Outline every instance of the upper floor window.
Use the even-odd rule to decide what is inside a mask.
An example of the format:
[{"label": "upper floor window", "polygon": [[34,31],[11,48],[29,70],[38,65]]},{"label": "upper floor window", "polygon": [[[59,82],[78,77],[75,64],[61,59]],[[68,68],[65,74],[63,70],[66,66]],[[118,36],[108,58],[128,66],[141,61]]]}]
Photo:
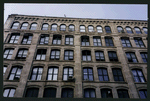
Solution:
[{"label": "upper floor window", "polygon": [[128,62],[132,62],[137,63],[138,61],[137,60],[134,52],[126,52],[126,55],[128,59]]},{"label": "upper floor window", "polygon": [[122,27],[120,26],[117,27],[118,33],[124,33],[124,31]]},{"label": "upper floor window", "polygon": [[3,74],[4,76],[7,69],[7,66],[5,64],[3,67]]},{"label": "upper floor window", "polygon": [[88,31],[90,32],[94,32],[94,27],[91,25],[88,26]]},{"label": "upper floor window", "polygon": [[15,88],[5,88],[3,93],[3,97],[14,97],[15,92]]},{"label": "upper floor window", "polygon": [[10,38],[9,43],[18,43],[18,42],[20,35],[19,33],[12,33]]},{"label": "upper floor window", "polygon": [[40,40],[39,44],[48,44],[49,39],[49,35],[47,34],[42,34],[40,38]]},{"label": "upper floor window", "polygon": [[32,71],[31,75],[30,80],[41,80],[42,76],[43,68],[41,66],[37,66],[33,68]]},{"label": "upper floor window", "polygon": [[89,46],[89,36],[81,36],[82,47],[83,46]]},{"label": "upper floor window", "polygon": [[95,93],[95,89],[91,88],[86,88],[88,89],[84,89],[84,98],[95,98],[96,97]]},{"label": "upper floor window", "polygon": [[101,94],[102,98],[113,98],[112,94],[112,90],[110,89],[105,88],[101,89]]},{"label": "upper floor window", "polygon": [[131,47],[131,42],[130,44],[129,38],[125,37],[123,37],[121,38],[122,46],[125,47]]},{"label": "upper floor window", "polygon": [[98,68],[98,73],[99,81],[109,81],[108,76],[107,69],[105,68]]},{"label": "upper floor window", "polygon": [[39,89],[40,88],[28,88],[26,92],[25,97],[38,97]]},{"label": "upper floor window", "polygon": [[62,93],[61,97],[64,98],[73,98],[73,89],[71,88],[62,88]]},{"label": "upper floor window", "polygon": [[84,25],[80,25],[80,32],[85,32],[85,26]]},{"label": "upper floor window", "polygon": [[91,68],[83,68],[83,80],[93,81],[93,69]]},{"label": "upper floor window", "polygon": [[32,39],[33,35],[31,34],[26,34],[28,33],[24,34],[23,41],[22,39],[22,44],[31,44]]},{"label": "upper floor window", "polygon": [[82,51],[82,60],[85,61],[91,61],[91,51],[87,50],[83,50],[85,51]]},{"label": "upper floor window", "polygon": [[95,51],[96,62],[97,61],[105,61],[104,55],[103,51]]},{"label": "upper floor window", "polygon": [[101,26],[97,26],[97,31],[98,33],[102,33],[103,31],[102,32],[102,27]]},{"label": "upper floor window", "polygon": [[51,31],[57,31],[57,24],[52,24],[51,27]]},{"label": "upper floor window", "polygon": [[28,49],[19,49],[17,54],[16,59],[26,59],[28,51]]},{"label": "upper floor window", "polygon": [[19,22],[14,22],[11,28],[14,29],[18,29],[19,25]]},{"label": "upper floor window", "polygon": [[30,29],[31,30],[36,30],[37,26],[37,23],[32,23]]},{"label": "upper floor window", "polygon": [[142,52],[140,53],[143,60],[143,62],[147,63],[148,59],[147,61],[147,53],[146,52]]},{"label": "upper floor window", "polygon": [[42,25],[42,30],[48,30],[48,26],[50,26],[46,23]]},{"label": "upper floor window", "polygon": [[114,46],[113,42],[112,37],[105,37],[106,46]]},{"label": "upper floor window", "polygon": [[22,24],[21,29],[27,29],[28,25],[28,23],[26,22]]},{"label": "upper floor window", "polygon": [[22,69],[22,66],[13,66],[12,68],[8,79],[11,80],[19,80],[20,78],[21,73]]},{"label": "upper floor window", "polygon": [[141,89],[143,90],[139,90],[139,94],[141,99],[146,99],[147,97],[147,90],[145,89]]},{"label": "upper floor window", "polygon": [[71,50],[66,50],[65,49],[64,60],[73,60],[73,51]]},{"label": "upper floor window", "polygon": [[53,44],[61,44],[61,35],[53,35]]},{"label": "upper floor window", "polygon": [[109,26],[105,26],[106,33],[111,33],[111,28]]},{"label": "upper floor window", "polygon": [[113,68],[112,71],[113,71],[114,81],[124,81],[121,69],[117,68]]},{"label": "upper floor window", "polygon": [[75,26],[71,24],[70,26],[69,24],[69,31],[75,31]]},{"label": "upper floor window", "polygon": [[131,28],[127,26],[126,29],[127,33],[133,33]]},{"label": "upper floor window", "polygon": [[142,34],[140,28],[136,27],[134,29],[137,34]]},{"label": "upper floor window", "polygon": [[129,98],[128,91],[129,90],[122,89],[118,89],[117,91],[119,99],[120,98]]},{"label": "upper floor window", "polygon": [[44,93],[43,97],[56,98],[56,88],[46,88],[44,89]]},{"label": "upper floor window", "polygon": [[47,80],[57,80],[58,74],[58,67],[49,67],[48,71]]},{"label": "upper floor window", "polygon": [[60,31],[66,31],[66,25],[62,24],[61,26],[60,24]]},{"label": "upper floor window", "polygon": [[135,38],[134,39],[135,43],[137,47],[145,47],[143,42],[142,39],[142,38],[137,37]]},{"label": "upper floor window", "polygon": [[13,52],[14,49],[8,48],[6,49],[5,50],[3,57],[5,59],[11,59]]},{"label": "upper floor window", "polygon": [[98,36],[93,36],[93,42],[94,46],[102,46],[100,37]]},{"label": "upper floor window", "polygon": [[73,38],[74,39],[72,35],[66,35],[65,40],[65,44],[68,45],[73,45],[73,40],[74,42]]},{"label": "upper floor window", "polygon": [[60,56],[60,50],[53,49],[55,50],[51,50],[51,54],[50,59],[53,60],[59,60]]},{"label": "upper floor window", "polygon": [[71,67],[65,67],[63,71],[63,80],[68,80],[69,77],[73,77],[73,68]]},{"label": "upper floor window", "polygon": [[109,56],[109,60],[112,61],[118,61],[117,55],[115,51],[109,51],[108,54]]},{"label": "upper floor window", "polygon": [[37,51],[36,60],[45,60],[46,55],[46,51],[48,50],[44,49],[38,49]]},{"label": "upper floor window", "polygon": [[134,69],[133,68],[132,73],[134,77],[135,82],[145,82],[145,80],[144,76],[142,72],[142,70],[138,69]]},{"label": "upper floor window", "polygon": [[145,27],[143,27],[143,30],[145,34],[148,34],[148,29]]}]

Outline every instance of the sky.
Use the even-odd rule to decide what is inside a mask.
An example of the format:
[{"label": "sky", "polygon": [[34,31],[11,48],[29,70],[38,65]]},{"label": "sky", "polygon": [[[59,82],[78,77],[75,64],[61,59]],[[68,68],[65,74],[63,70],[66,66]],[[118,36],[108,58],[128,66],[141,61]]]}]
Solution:
[{"label": "sky", "polygon": [[63,17],[65,13],[66,17],[80,18],[84,18],[103,19],[115,19],[134,20],[148,20],[148,5],[146,4],[54,4],[50,3],[44,4],[23,3],[5,3],[4,6],[4,24],[7,18],[9,16],[7,15],[14,14],[33,15],[42,16]]}]

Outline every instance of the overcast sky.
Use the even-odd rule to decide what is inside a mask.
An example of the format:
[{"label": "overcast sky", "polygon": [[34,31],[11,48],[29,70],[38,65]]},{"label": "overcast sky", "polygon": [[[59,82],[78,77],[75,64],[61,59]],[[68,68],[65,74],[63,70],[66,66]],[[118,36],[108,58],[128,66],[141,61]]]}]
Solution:
[{"label": "overcast sky", "polygon": [[64,17],[64,13],[66,16],[66,17],[83,18],[89,18],[108,19],[118,19],[137,20],[148,20],[148,5],[146,4],[51,4],[39,4],[15,3],[5,3],[4,6],[4,22],[5,22],[8,16],[8,15],[13,14],[33,15],[46,16],[60,17]]}]

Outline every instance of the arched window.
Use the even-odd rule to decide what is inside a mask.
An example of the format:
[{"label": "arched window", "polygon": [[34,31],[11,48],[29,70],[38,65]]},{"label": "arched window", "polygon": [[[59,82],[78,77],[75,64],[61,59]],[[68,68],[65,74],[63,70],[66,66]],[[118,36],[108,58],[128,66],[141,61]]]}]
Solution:
[{"label": "arched window", "polygon": [[88,88],[84,89],[84,98],[95,98],[96,97],[95,90],[96,89],[91,88]]},{"label": "arched window", "polygon": [[102,27],[101,26],[97,26],[97,31],[98,33],[102,33],[103,31],[102,32]]},{"label": "arched window", "polygon": [[22,24],[21,29],[25,30],[26,28],[27,30],[28,24],[27,22],[26,22]]},{"label": "arched window", "polygon": [[38,97],[39,88],[28,88],[26,92],[25,97]]},{"label": "arched window", "polygon": [[117,29],[118,29],[118,33],[124,33],[124,31],[122,27],[120,26],[118,26]]},{"label": "arched window", "polygon": [[15,91],[17,89],[13,88],[5,88],[3,93],[3,97],[14,97]]},{"label": "arched window", "polygon": [[11,28],[13,29],[17,29],[19,26],[19,22],[14,22]]},{"label": "arched window", "polygon": [[131,28],[127,26],[126,29],[127,33],[133,33]]},{"label": "arched window", "polygon": [[94,32],[94,27],[91,25],[88,26],[88,31],[90,32]]},{"label": "arched window", "polygon": [[66,25],[65,24],[61,24],[60,27],[60,31],[66,31]]},{"label": "arched window", "polygon": [[69,31],[75,31],[75,26],[71,24],[70,26],[69,24]]},{"label": "arched window", "polygon": [[145,27],[143,27],[143,30],[145,34],[148,34],[148,29]]},{"label": "arched window", "polygon": [[105,29],[106,33],[111,33],[111,29],[110,26],[105,26]]},{"label": "arched window", "polygon": [[107,88],[103,88],[102,90],[101,88],[101,94],[102,98],[113,98],[112,94],[112,90]]},{"label": "arched window", "polygon": [[57,31],[57,24],[52,24],[51,27],[51,31]]},{"label": "arched window", "polygon": [[140,28],[136,27],[134,28],[136,33],[139,34],[141,34],[141,32]]},{"label": "arched window", "polygon": [[80,32],[85,32],[85,26],[84,25],[80,25]]},{"label": "arched window", "polygon": [[73,89],[71,88],[62,88],[62,93],[61,97],[64,98],[73,98],[74,96],[73,97],[74,93],[73,95]]},{"label": "arched window", "polygon": [[43,97],[56,98],[56,88],[45,88],[44,91]]},{"label": "arched window", "polygon": [[36,30],[37,26],[37,23],[32,23],[30,29],[31,30]]},{"label": "arched window", "polygon": [[48,30],[48,26],[49,26],[46,22],[44,25],[43,23],[42,30]]},{"label": "arched window", "polygon": [[117,91],[119,99],[120,98],[129,98],[128,91],[129,90],[123,89],[118,89]]}]

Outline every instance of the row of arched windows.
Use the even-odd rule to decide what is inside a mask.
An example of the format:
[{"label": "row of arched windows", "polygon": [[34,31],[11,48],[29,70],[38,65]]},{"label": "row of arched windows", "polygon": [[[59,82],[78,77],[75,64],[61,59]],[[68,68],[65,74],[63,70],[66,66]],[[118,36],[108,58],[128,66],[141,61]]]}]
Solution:
[{"label": "row of arched windows", "polygon": [[[45,89],[44,87],[43,96],[43,97],[50,98],[56,98],[57,90],[57,88],[51,87],[46,87]],[[38,97],[39,93],[39,88],[35,87],[27,87],[25,92],[24,97]],[[67,88],[62,88],[61,93],[61,98],[74,98],[74,88],[69,88],[69,87]],[[86,98],[97,98],[95,88],[87,88],[83,89],[83,97]],[[101,98],[114,98],[114,93],[113,95],[112,89],[108,88],[101,88],[100,90],[101,94]],[[130,98],[129,91],[126,89],[117,89],[118,98]],[[3,96],[6,97],[14,97],[15,91],[17,89],[10,87],[9,88],[5,88],[4,91]],[[138,92],[141,99],[146,99],[147,97],[147,90],[145,89],[140,89],[139,92]]]},{"label": "row of arched windows", "polygon": [[[42,30],[49,30],[49,24],[45,23],[42,25],[41,31]],[[28,24],[29,23],[25,22],[21,25],[20,29],[24,29],[24,30],[28,28]],[[14,29],[18,29],[19,25],[19,22],[14,22],[11,28]],[[36,30],[37,26],[37,23],[32,23],[30,27],[30,30]],[[102,33],[103,32],[103,28],[102,27],[98,25],[96,28],[96,30],[98,33]],[[128,26],[126,26],[126,33],[128,33],[132,34],[133,32],[132,28]],[[75,31],[75,26],[72,24],[70,24],[68,28],[68,31]],[[57,24],[52,24],[51,27],[51,31],[57,31],[57,26],[58,28]],[[135,32],[138,34],[142,34],[141,29],[138,27],[134,27]],[[117,27],[118,33],[125,33],[124,29],[120,26]],[[86,32],[86,27],[84,25],[80,25],[80,32]],[[105,26],[105,29],[106,33],[112,33],[110,26]],[[65,24],[61,24],[60,27],[60,31],[66,31],[66,26]],[[89,25],[88,28],[88,32],[95,32],[94,29],[95,28],[91,25]],[[148,32],[147,28],[145,27],[143,27],[143,30],[146,35]]]}]

